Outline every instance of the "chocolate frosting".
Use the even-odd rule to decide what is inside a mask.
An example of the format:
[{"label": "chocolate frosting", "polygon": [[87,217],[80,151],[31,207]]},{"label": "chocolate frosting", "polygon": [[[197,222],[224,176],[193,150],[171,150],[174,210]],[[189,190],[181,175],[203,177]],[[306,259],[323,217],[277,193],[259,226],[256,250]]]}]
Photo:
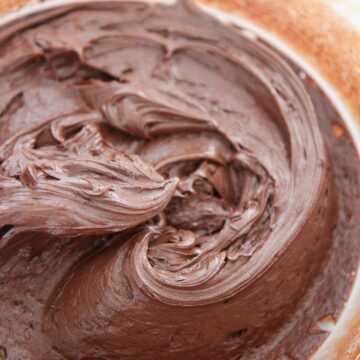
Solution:
[{"label": "chocolate frosting", "polygon": [[[222,359],[236,357],[251,346],[264,344],[272,331],[285,321],[320,269],[331,244],[331,232],[337,220],[337,193],[329,160],[311,98],[293,69],[268,45],[250,38],[240,29],[224,26],[185,2],[170,6],[123,2],[115,4],[71,6],[42,13],[31,23],[19,21],[0,47],[0,200],[0,258],[5,279],[13,289],[19,289],[23,277],[27,278],[29,295],[28,315],[36,325],[37,339],[23,339],[24,318],[14,326],[0,326],[8,352],[13,351],[13,358],[30,359]],[[1,300],[2,313],[9,308],[8,296]],[[42,298],[35,300],[34,294],[42,292]]]}]

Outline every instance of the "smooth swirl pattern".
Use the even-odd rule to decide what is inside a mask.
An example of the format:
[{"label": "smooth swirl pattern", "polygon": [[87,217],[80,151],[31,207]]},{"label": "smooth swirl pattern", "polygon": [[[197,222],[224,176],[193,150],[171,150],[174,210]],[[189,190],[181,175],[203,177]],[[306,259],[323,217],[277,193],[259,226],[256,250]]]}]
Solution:
[{"label": "smooth swirl pattern", "polygon": [[64,10],[64,14],[23,32],[1,50],[0,70],[6,92],[0,95],[1,114],[11,136],[0,147],[0,225],[4,231],[1,246],[3,250],[15,241],[25,243],[37,233],[48,235],[51,243],[66,238],[89,245],[97,238],[105,239],[105,249],[93,252],[73,265],[48,300],[43,322],[44,331],[58,353],[68,359],[187,358],[222,359],[235,355],[247,343],[255,342],[270,328],[281,322],[285,312],[293,307],[292,298],[301,294],[320,265],[330,243],[330,232],[336,216],[336,195],[324,145],[310,98],[292,69],[265,44],[248,38],[240,29],[225,27],[184,2],[172,7],[124,3],[94,12],[91,7]]}]

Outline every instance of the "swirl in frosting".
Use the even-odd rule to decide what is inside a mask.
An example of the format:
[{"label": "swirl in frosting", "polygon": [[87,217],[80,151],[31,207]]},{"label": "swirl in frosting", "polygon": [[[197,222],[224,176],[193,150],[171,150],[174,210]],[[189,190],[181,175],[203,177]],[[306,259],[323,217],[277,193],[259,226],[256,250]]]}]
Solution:
[{"label": "swirl in frosting", "polygon": [[2,272],[11,278],[15,289],[25,277],[32,299],[31,318],[36,318],[37,338],[24,339],[10,326],[5,328],[7,349],[23,359],[226,359],[241,355],[248,347],[264,343],[273,329],[281,325],[303,294],[320,268],[331,244],[331,232],[337,219],[337,192],[322,135],[310,96],[290,65],[266,44],[248,37],[241,29],[225,26],[186,3],[169,6],[121,3],[113,4],[71,6],[39,14],[32,26],[26,23],[0,47],[0,162],[0,258],[3,263]]}]

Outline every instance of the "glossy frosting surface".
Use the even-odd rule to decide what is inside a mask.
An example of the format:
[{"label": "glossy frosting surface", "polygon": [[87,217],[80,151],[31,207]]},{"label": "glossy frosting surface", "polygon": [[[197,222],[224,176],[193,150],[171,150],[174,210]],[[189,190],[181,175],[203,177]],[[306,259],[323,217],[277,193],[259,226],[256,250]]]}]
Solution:
[{"label": "glossy frosting surface", "polygon": [[[223,359],[251,355],[250,349],[263,347],[262,356],[286,356],[287,346],[268,345],[271,335],[283,326],[325,265],[343,207],[334,164],[328,153],[313,102],[320,94],[311,95],[292,66],[267,45],[250,37],[241,29],[225,26],[185,2],[170,6],[123,2],[119,4],[79,5],[37,15],[36,24],[20,23],[14,25],[14,32],[0,45],[0,232],[1,284],[7,289],[0,297],[0,308],[3,315],[17,307],[19,313],[3,318],[0,327],[0,343],[14,359],[60,358],[73,359]],[[333,309],[339,309],[340,300],[334,297]],[[356,186],[356,172],[348,186]],[[13,300],[15,290],[22,300]],[[289,335],[289,343],[295,342],[295,335]],[[313,344],[302,353],[313,351]]]}]

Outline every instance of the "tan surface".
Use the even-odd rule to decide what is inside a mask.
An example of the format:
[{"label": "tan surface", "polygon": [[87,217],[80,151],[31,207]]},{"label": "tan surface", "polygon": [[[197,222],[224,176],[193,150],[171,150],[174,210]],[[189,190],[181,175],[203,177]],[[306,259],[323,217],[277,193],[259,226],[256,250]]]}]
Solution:
[{"label": "tan surface", "polygon": [[[247,19],[270,32],[283,40],[299,53],[330,82],[342,96],[351,110],[358,124],[360,125],[360,2],[356,0],[196,0],[209,4]],[[360,311],[355,315],[342,340],[337,342],[326,356],[326,360],[360,360]],[[41,0],[0,0],[0,15],[14,10],[27,3],[41,2]]]},{"label": "tan surface", "polygon": [[[0,15],[4,14],[17,9],[23,5],[28,4],[26,3],[31,3],[31,1],[25,0],[0,0]],[[39,2],[41,1],[36,1]]]}]

